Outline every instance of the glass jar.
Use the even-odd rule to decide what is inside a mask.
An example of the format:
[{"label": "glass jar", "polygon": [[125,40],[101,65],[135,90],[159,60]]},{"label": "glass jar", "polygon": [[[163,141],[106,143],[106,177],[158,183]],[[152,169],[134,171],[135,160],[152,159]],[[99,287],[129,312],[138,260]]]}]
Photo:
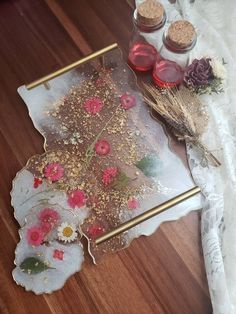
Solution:
[{"label": "glass jar", "polygon": [[197,38],[196,32],[194,26],[190,22],[183,20],[173,22],[167,30],[163,35],[163,45],[160,52],[161,58],[155,63],[153,71],[153,79],[156,84],[161,87],[167,86],[171,87],[173,86],[177,86],[182,83],[185,69],[189,62],[189,54],[196,44]]},{"label": "glass jar", "polygon": [[133,20],[134,26],[133,32],[130,40],[129,47],[128,63],[134,70],[141,71],[147,71],[152,69],[159,55],[159,50],[162,44],[163,29],[166,19],[166,14],[162,5],[154,0],[147,0],[137,7],[137,8],[134,12]]}]

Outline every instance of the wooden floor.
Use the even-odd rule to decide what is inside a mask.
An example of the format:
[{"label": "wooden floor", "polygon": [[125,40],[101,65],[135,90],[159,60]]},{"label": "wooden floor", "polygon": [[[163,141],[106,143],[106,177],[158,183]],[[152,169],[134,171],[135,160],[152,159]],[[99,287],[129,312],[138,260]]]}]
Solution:
[{"label": "wooden floor", "polygon": [[205,273],[200,238],[200,216],[198,212],[192,213],[176,222],[164,223],[153,236],[147,238],[143,237],[133,242],[131,247],[121,252],[104,258],[101,264],[95,267],[88,256],[82,271],[69,279],[63,289],[50,295],[36,296],[13,283],[11,275],[13,267],[14,251],[18,238],[18,225],[14,219],[10,199],[11,182],[17,171],[23,167],[30,156],[43,152],[43,139],[34,128],[23,102],[17,94],[17,87],[45,75],[113,42],[117,42],[126,52],[131,26],[131,16],[133,8],[133,0],[59,0],[9,0],[0,2],[0,174],[0,313],[16,314],[21,313],[77,313],[115,313],[202,314],[212,313]]}]

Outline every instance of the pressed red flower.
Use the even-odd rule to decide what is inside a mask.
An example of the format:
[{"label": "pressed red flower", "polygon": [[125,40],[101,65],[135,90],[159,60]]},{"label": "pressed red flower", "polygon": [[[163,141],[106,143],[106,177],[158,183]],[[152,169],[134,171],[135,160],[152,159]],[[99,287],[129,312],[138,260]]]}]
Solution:
[{"label": "pressed red flower", "polygon": [[136,104],[136,100],[134,96],[128,93],[123,94],[120,98],[120,103],[123,109],[127,110],[135,106]]},{"label": "pressed red flower", "polygon": [[59,213],[53,209],[49,208],[45,208],[39,213],[40,226],[44,233],[48,233],[53,228],[55,224],[59,221],[60,217]]},{"label": "pressed red flower", "polygon": [[70,207],[74,208],[77,207],[81,207],[85,205],[86,203],[86,196],[85,192],[79,189],[72,191],[69,193],[67,201]]},{"label": "pressed red flower", "polygon": [[118,168],[114,167],[110,167],[106,168],[103,172],[103,175],[102,180],[104,185],[107,186],[113,182],[115,178],[118,174]]},{"label": "pressed red flower", "polygon": [[44,176],[48,179],[53,182],[60,180],[63,177],[64,173],[64,168],[60,163],[52,162],[54,163],[49,163],[49,164],[45,166],[44,171]]},{"label": "pressed red flower", "polygon": [[90,239],[94,240],[95,239],[105,231],[104,228],[98,225],[93,225],[89,227],[87,231]]},{"label": "pressed red flower", "polygon": [[38,188],[39,186],[40,185],[41,185],[43,181],[42,180],[41,178],[36,178],[35,176],[34,181],[34,185],[33,183],[34,188]]},{"label": "pressed red flower", "polygon": [[84,107],[87,112],[94,115],[98,113],[102,110],[103,106],[103,103],[101,99],[97,97],[91,97],[93,98],[89,98],[84,104]]},{"label": "pressed red flower", "polygon": [[105,155],[109,154],[110,150],[110,145],[108,141],[104,140],[98,140],[95,145],[95,149],[96,153],[97,154],[101,156],[105,156]]},{"label": "pressed red flower", "polygon": [[53,253],[53,258],[60,260],[63,260],[64,256],[64,251],[56,249],[55,249]]},{"label": "pressed red flower", "polygon": [[33,246],[37,246],[41,245],[44,239],[44,233],[41,228],[37,226],[33,226],[27,230],[27,238],[28,244],[32,245]]},{"label": "pressed red flower", "polygon": [[137,209],[139,207],[139,203],[137,199],[135,198],[131,198],[129,199],[127,205],[128,203],[128,208],[131,209]]}]

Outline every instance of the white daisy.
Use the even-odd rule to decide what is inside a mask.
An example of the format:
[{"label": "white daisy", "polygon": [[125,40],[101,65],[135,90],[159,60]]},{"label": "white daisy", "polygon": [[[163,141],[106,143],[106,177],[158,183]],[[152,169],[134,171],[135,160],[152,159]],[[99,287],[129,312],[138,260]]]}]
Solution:
[{"label": "white daisy", "polygon": [[70,242],[74,241],[77,237],[77,233],[75,224],[64,222],[57,228],[58,234],[58,239],[64,242]]}]

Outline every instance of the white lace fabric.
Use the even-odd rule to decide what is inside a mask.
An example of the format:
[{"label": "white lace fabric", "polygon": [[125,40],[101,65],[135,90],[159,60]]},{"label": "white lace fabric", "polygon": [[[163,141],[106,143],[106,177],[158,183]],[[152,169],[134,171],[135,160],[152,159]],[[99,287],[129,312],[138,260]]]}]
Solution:
[{"label": "white lace fabric", "polygon": [[[208,128],[203,137],[204,143],[221,162],[221,166],[217,168],[207,165],[203,162],[202,157],[190,144],[187,148],[188,158],[190,167],[195,183],[200,186],[205,196],[205,200],[203,203],[201,231],[205,265],[214,314],[236,314],[236,308],[236,211],[234,207],[236,199],[236,124],[236,34],[235,30],[236,12],[235,0],[180,0],[174,5],[170,5],[167,0],[162,1],[167,11],[169,20],[178,16],[177,10],[185,18],[194,24],[198,33],[198,42],[191,55],[192,59],[204,56],[225,58],[228,76],[225,86],[225,92],[221,94],[204,95],[200,97],[207,105],[210,118]],[[142,2],[142,0],[136,0],[136,4]]]}]

